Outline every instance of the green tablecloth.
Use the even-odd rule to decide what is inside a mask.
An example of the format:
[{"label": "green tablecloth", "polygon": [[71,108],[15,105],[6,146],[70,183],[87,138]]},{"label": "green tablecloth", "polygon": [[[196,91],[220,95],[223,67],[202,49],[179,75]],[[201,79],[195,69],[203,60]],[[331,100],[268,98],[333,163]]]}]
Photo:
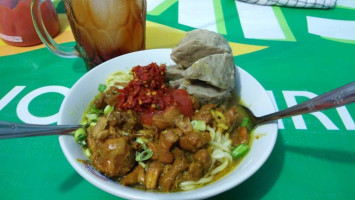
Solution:
[{"label": "green tablecloth", "polygon": [[[269,92],[280,110],[355,80],[355,2],[351,0],[338,0],[337,8],[329,10],[301,9],[257,6],[228,0],[153,0],[148,1],[148,13],[147,20],[154,25],[147,27],[147,48],[173,47],[177,42],[169,44],[157,43],[158,40],[170,41],[178,41],[175,36],[195,28],[205,28],[223,34],[232,45],[235,55],[235,63],[256,78]],[[344,107],[287,119],[279,121],[280,128],[276,145],[270,157],[258,172],[240,185],[211,199],[355,199],[355,104]],[[0,58],[0,120],[33,123],[56,123],[55,118],[65,94],[69,89],[86,71],[83,61],[79,59],[66,59],[55,56],[43,47],[35,50],[16,49],[14,53],[4,53]],[[67,161],[60,148],[57,136],[0,140],[0,199],[118,199],[92,185],[75,172]],[[156,29],[164,29],[164,38],[155,37]],[[57,1],[56,5],[59,13],[64,13],[63,4]],[[0,47],[5,52],[12,48],[3,44]]]}]

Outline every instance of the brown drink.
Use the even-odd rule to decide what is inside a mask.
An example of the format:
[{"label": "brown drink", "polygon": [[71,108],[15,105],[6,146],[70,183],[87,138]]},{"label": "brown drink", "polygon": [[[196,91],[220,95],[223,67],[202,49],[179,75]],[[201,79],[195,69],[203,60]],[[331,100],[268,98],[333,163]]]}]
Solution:
[{"label": "brown drink", "polygon": [[[146,0],[63,0],[72,31],[77,44],[72,53],[62,52],[56,48],[51,52],[53,52],[60,56],[67,57],[76,57],[72,54],[76,54],[84,59],[88,70],[105,61],[120,55],[135,51],[142,50],[145,48],[145,31],[146,9]],[[46,46],[51,49],[51,44]]]}]

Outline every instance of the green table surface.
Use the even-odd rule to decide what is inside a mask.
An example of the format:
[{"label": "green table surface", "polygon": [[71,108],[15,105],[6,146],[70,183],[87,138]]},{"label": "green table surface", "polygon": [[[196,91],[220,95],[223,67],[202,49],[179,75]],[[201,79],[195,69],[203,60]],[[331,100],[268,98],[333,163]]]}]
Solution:
[{"label": "green table surface", "polygon": [[[217,31],[225,36],[227,40],[234,43],[267,47],[263,49],[235,56],[235,63],[256,78],[270,93],[278,109],[284,109],[296,102],[300,103],[310,98],[345,84],[355,81],[355,7],[353,1],[339,1],[336,8],[328,10],[305,9],[278,7],[255,7],[231,0],[183,1],[172,0],[148,1],[149,9],[147,20],[179,30],[188,31],[197,28],[205,28]],[[355,199],[355,103],[344,107],[287,119],[280,121],[277,142],[271,155],[264,165],[252,176],[240,185],[210,199],[343,199]],[[0,140],[0,199],[120,199],[97,188],[85,180],[69,165],[60,148],[57,136],[40,137]],[[79,59],[66,59],[55,56],[46,49],[42,49],[0,57],[0,120],[19,122],[27,122],[56,123],[55,118],[65,94],[70,88],[86,71],[83,61]],[[64,13],[62,2],[56,0],[57,12]],[[247,24],[256,19],[257,23],[252,26]],[[204,16],[213,17],[212,21],[205,20]],[[189,7],[197,11],[193,13],[189,12]],[[260,24],[260,19],[266,20]]]}]

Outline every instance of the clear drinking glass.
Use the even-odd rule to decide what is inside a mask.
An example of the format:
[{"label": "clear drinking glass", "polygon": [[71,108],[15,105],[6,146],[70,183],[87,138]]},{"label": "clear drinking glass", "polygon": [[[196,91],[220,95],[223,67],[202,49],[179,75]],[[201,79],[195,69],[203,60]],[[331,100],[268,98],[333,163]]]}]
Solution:
[{"label": "clear drinking glass", "polygon": [[145,49],[145,31],[146,9],[146,0],[63,0],[66,9],[66,13],[76,42],[76,47],[64,47],[56,43],[43,29],[43,18],[37,14],[41,3],[45,0],[32,0],[32,13],[33,19],[38,35],[50,50],[58,56],[67,57],[82,57],[86,64],[88,70],[89,70],[101,63],[117,56],[131,52]]}]

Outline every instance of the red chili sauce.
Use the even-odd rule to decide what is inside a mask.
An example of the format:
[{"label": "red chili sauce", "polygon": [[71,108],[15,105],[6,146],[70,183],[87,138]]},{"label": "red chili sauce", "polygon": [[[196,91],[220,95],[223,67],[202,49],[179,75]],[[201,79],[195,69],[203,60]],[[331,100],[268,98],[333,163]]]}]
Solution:
[{"label": "red chili sauce", "polygon": [[153,115],[161,112],[171,106],[177,106],[180,112],[186,116],[189,117],[193,115],[193,105],[188,93],[185,90],[168,88],[164,82],[165,78],[166,68],[165,63],[159,66],[155,63],[152,63],[146,66],[137,66],[132,69],[133,78],[125,88],[119,91],[120,94],[118,98],[117,108],[120,110],[132,110],[140,114],[142,123],[144,124],[151,125],[151,119]]}]

